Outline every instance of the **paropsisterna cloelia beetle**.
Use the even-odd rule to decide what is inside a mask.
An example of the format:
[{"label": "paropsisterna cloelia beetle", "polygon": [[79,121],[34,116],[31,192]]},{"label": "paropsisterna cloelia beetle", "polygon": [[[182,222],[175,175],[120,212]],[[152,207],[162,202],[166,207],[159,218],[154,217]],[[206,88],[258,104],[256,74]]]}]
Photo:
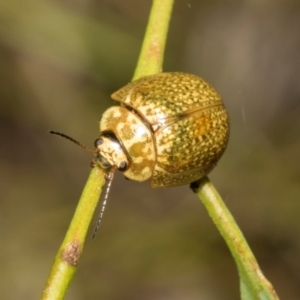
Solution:
[{"label": "paropsisterna cloelia beetle", "polygon": [[227,112],[219,95],[211,86],[201,79],[194,75],[183,73],[176,72],[172,73],[162,73],[141,78],[128,84],[111,95],[113,99],[120,102],[122,106],[114,106],[105,111],[100,122],[100,136],[95,142],[99,164],[105,168],[117,168],[129,179],[140,181],[150,180],[152,187],[164,187],[185,185],[199,179],[211,171],[225,150],[228,141],[229,131],[229,121]]},{"label": "paropsisterna cloelia beetle", "polygon": [[[128,84],[111,95],[113,99],[120,102],[122,106],[114,106],[105,111],[100,121],[100,136],[95,142],[96,161],[102,168],[109,169],[109,189],[114,172],[117,168],[129,179],[142,182],[149,179],[152,187],[164,187],[177,186],[189,184],[203,177],[213,169],[225,150],[229,136],[229,118],[223,103],[218,93],[207,83],[203,79],[191,74],[176,72],[169,72],[143,77]],[[101,211],[100,221],[101,220],[105,205],[106,198]],[[108,190],[105,197],[107,198]]]}]

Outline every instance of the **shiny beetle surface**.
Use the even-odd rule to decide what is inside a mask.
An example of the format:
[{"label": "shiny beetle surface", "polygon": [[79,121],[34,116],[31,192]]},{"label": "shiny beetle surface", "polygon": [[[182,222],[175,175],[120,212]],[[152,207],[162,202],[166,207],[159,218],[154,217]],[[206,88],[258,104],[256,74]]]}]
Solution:
[{"label": "shiny beetle surface", "polygon": [[229,135],[229,121],[227,112],[219,95],[211,86],[197,76],[184,73],[176,72],[172,73],[161,73],[141,78],[128,84],[111,95],[113,99],[120,102],[122,106],[114,106],[105,111],[100,122],[100,137],[94,142],[97,149],[97,159],[100,165],[105,168],[117,168],[129,179],[137,181],[144,181],[150,178],[152,187],[159,187],[178,186],[188,184],[204,176],[213,169],[226,148]]}]

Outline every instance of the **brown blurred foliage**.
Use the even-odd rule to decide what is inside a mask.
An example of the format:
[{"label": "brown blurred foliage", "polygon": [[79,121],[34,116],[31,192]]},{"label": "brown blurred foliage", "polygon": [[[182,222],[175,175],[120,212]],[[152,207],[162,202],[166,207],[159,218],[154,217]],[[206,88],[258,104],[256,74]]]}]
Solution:
[{"label": "brown blurred foliage", "polygon": [[[89,172],[90,155],[68,142],[47,134],[48,129],[61,130],[91,147],[98,134],[98,121],[106,107],[114,105],[109,95],[115,90],[130,81],[138,56],[149,12],[151,1],[129,0],[73,0],[2,0],[0,4],[0,59],[1,205],[0,292],[3,299],[38,299],[42,290],[57,249],[64,235]],[[264,272],[271,281],[282,299],[300,299],[300,217],[300,34],[300,2],[295,0],[263,1],[214,1],[176,0],[166,52],[165,71],[183,71],[196,74],[211,83],[223,97],[231,118],[231,136],[229,146],[223,158],[210,177],[222,195],[244,233]],[[187,187],[153,190],[148,183],[141,184],[124,180],[119,173],[113,185],[106,212],[96,239],[87,241],[78,271],[68,293],[67,299],[137,299],[150,300],[239,299],[238,278],[234,263],[222,239],[200,203]]]}]

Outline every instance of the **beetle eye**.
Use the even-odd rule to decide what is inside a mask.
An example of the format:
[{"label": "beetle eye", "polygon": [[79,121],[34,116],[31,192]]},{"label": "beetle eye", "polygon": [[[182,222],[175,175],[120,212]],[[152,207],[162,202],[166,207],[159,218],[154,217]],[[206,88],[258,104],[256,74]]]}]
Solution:
[{"label": "beetle eye", "polygon": [[126,162],[124,161],[122,161],[119,166],[118,169],[120,171],[125,171],[127,168],[128,167]]},{"label": "beetle eye", "polygon": [[96,149],[99,145],[103,144],[103,142],[104,142],[102,138],[99,138],[95,140],[94,145]]}]

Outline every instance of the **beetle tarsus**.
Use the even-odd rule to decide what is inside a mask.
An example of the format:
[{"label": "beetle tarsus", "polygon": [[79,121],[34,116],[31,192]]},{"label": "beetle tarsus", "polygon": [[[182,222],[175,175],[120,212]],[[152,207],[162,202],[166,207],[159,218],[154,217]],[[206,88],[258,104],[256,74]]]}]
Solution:
[{"label": "beetle tarsus", "polygon": [[197,191],[200,185],[199,186],[199,181],[195,181],[191,183],[190,186],[190,187],[194,193],[197,193]]},{"label": "beetle tarsus", "polygon": [[90,162],[90,167],[93,168],[97,166],[97,161],[98,160],[94,159]]}]

